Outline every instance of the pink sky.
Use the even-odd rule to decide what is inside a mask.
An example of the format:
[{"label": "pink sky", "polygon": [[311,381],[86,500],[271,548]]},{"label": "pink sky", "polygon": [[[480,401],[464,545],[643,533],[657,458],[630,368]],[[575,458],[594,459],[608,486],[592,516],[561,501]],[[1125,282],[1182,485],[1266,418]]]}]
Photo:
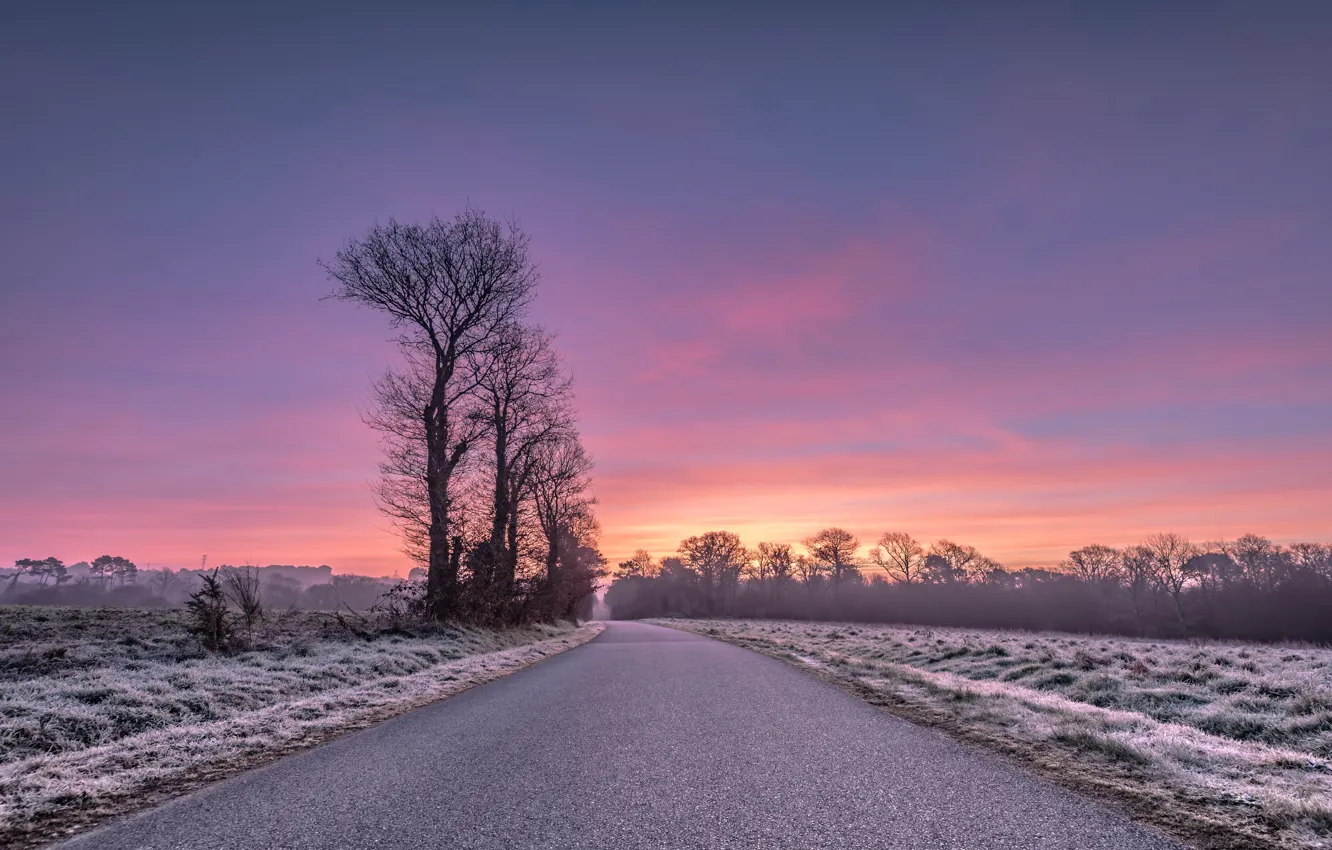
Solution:
[{"label": "pink sky", "polygon": [[1123,545],[1169,529],[1203,541],[1255,532],[1283,541],[1332,540],[1332,207],[1332,175],[1325,163],[1332,113],[1316,81],[1332,74],[1312,26],[1219,12],[1204,33],[1184,14],[1129,3],[1110,20],[976,15],[963,24],[930,14],[913,23],[774,15],[771,20],[656,13],[525,18],[519,31],[480,12],[460,50],[409,49],[440,22],[356,20],[353,12],[241,22],[220,9],[146,18],[89,13],[76,27],[38,8],[1,39],[0,98],[23,131],[0,138],[4,272],[0,288],[0,561],[54,555],[71,562],[110,552],[143,564],[294,563],[385,575],[410,568],[370,496],[377,446],[358,416],[372,377],[393,357],[381,319],[329,301],[316,263],[375,220],[449,215],[468,202],[523,221],[545,275],[535,317],[552,328],[576,378],[584,439],[596,459],[604,553],[615,562],[641,546],[661,557],[687,535],[728,528],[749,542],[796,541],[825,525],[844,525],[869,545],[883,530],[965,542],[1010,565],[1050,564],[1087,542]]}]

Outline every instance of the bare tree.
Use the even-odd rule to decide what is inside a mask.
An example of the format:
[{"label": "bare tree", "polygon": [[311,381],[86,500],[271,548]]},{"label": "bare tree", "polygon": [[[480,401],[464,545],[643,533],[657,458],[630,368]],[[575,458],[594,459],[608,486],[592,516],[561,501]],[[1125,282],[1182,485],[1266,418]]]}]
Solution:
[{"label": "bare tree", "polygon": [[981,582],[996,569],[1001,569],[1001,564],[981,554],[975,547],[962,545],[943,539],[935,543],[927,556],[922,572],[922,577],[938,583],[961,582]]},{"label": "bare tree", "polygon": [[[429,486],[429,454],[426,428],[421,413],[431,405],[436,374],[433,356],[418,350],[406,349],[400,366],[384,373],[373,384],[374,406],[362,416],[365,422],[380,434],[382,454],[375,494],[378,508],[394,522],[404,542],[403,552],[429,569],[432,516]],[[440,432],[449,447],[448,476],[459,476],[471,455],[469,451],[481,438],[485,430],[484,418],[475,414],[475,400],[472,395],[477,379],[468,362],[456,369],[453,379],[445,389],[444,405],[451,411]],[[448,504],[447,526],[456,540],[464,537],[457,530],[465,523],[464,501],[451,492]],[[456,559],[462,556],[460,543],[451,554]]]},{"label": "bare tree", "polygon": [[263,607],[259,569],[249,565],[240,567],[222,567],[220,573],[225,595],[240,611],[248,635],[252,636],[253,628],[263,617]]},{"label": "bare tree", "polygon": [[1098,544],[1093,544],[1071,552],[1062,566],[1068,571],[1082,580],[1091,583],[1100,583],[1115,579],[1120,563],[1121,553],[1114,548]]},{"label": "bare tree", "polygon": [[794,557],[790,544],[770,543],[759,542],[756,551],[756,559],[773,583],[775,587],[780,586],[791,579],[794,568]]},{"label": "bare tree", "polygon": [[876,547],[870,550],[870,561],[885,570],[894,580],[904,584],[909,584],[919,580],[919,573],[924,564],[925,552],[922,546],[908,534],[900,532],[885,532],[880,538]]},{"label": "bare tree", "polygon": [[1295,543],[1290,546],[1289,555],[1292,564],[1299,569],[1332,582],[1332,545],[1315,543]]},{"label": "bare tree", "polygon": [[178,572],[168,567],[164,567],[159,570],[155,571],[150,581],[150,586],[154,593],[165,599],[171,596],[172,592],[184,584]]},{"label": "bare tree", "polygon": [[860,545],[859,540],[849,532],[841,528],[833,527],[819,531],[801,542],[808,551],[811,559],[825,566],[834,586],[839,586],[848,576],[859,575],[856,554]]},{"label": "bare tree", "polygon": [[1280,579],[1285,558],[1279,548],[1269,539],[1253,534],[1245,534],[1234,541],[1222,545],[1222,550],[1237,566],[1242,576],[1256,587],[1270,591]]},{"label": "bare tree", "polygon": [[1164,533],[1150,536],[1141,547],[1148,553],[1154,565],[1154,577],[1163,590],[1171,597],[1181,630],[1187,630],[1182,605],[1182,594],[1185,587],[1196,575],[1192,562],[1200,550],[1185,538],[1175,533]]},{"label": "bare tree", "polygon": [[679,552],[684,563],[698,575],[703,591],[705,603],[710,611],[715,611],[719,602],[735,584],[747,559],[748,553],[736,534],[724,531],[710,531],[698,536],[688,538],[681,542]]},{"label": "bare tree", "polygon": [[485,574],[473,577],[496,597],[507,596],[515,578],[519,556],[520,510],[539,464],[537,453],[540,446],[560,443],[573,434],[571,383],[551,345],[552,336],[542,329],[514,324],[499,328],[494,338],[475,354],[477,414],[484,422],[492,449],[489,459],[492,477],[491,528],[487,551],[475,561]]},{"label": "bare tree", "polygon": [[566,562],[575,563],[581,568],[589,566],[591,552],[580,555],[581,548],[590,548],[597,529],[592,510],[595,500],[590,493],[590,474],[593,464],[576,435],[571,431],[560,438],[540,442],[533,448],[530,484],[534,510],[545,544],[545,572],[542,583],[542,594],[551,610],[559,617],[570,602],[570,580],[578,577],[564,574]]},{"label": "bare tree", "polygon": [[528,305],[539,276],[530,258],[528,237],[513,224],[505,226],[469,208],[448,222],[435,218],[424,225],[405,225],[393,220],[370,228],[362,238],[352,240],[323,267],[337,286],[331,297],[380,310],[388,315],[402,349],[428,367],[428,394],[418,413],[424,450],[424,476],[429,518],[427,534],[427,606],[437,618],[456,614],[460,591],[460,543],[452,533],[452,479],[470,444],[457,437],[459,368],[501,329],[519,319]]},{"label": "bare tree", "polygon": [[1123,584],[1128,593],[1135,617],[1141,627],[1144,622],[1143,604],[1156,580],[1156,563],[1152,552],[1144,546],[1133,546],[1123,552],[1120,563],[1120,572]]},{"label": "bare tree", "polygon": [[793,561],[793,567],[794,573],[805,587],[812,591],[815,585],[830,572],[829,567],[824,563],[806,555],[797,555]]}]

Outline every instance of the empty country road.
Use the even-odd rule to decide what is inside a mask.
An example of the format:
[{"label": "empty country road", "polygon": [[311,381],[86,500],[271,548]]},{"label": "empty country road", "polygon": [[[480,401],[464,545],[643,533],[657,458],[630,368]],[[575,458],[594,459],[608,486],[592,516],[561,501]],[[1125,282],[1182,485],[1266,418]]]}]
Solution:
[{"label": "empty country road", "polygon": [[87,833],[59,846],[73,850],[224,848],[434,848],[1048,848],[1138,850],[1179,846],[1110,809],[1046,783],[1001,760],[899,719],[776,660],[696,635],[639,623],[614,622],[592,642],[505,678]]}]

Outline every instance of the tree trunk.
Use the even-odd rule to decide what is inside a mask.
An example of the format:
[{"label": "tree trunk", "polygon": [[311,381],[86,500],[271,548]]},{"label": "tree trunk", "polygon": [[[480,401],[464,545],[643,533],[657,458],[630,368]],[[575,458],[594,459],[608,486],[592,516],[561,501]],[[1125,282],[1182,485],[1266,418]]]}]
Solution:
[{"label": "tree trunk", "polygon": [[[427,578],[427,607],[435,619],[444,620],[457,614],[459,591],[459,569],[460,555],[457,544],[451,550],[449,535],[449,481],[452,470],[449,457],[447,414],[441,403],[447,375],[437,374],[433,403],[426,407],[425,418],[427,441],[427,485],[430,514],[428,569]],[[460,542],[456,536],[452,542],[456,544]]]}]

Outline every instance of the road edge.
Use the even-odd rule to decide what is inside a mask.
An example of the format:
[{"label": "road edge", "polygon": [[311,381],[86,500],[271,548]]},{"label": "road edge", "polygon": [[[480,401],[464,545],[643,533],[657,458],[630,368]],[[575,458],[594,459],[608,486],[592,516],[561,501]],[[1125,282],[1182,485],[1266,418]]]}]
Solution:
[{"label": "road edge", "polygon": [[163,785],[148,785],[127,790],[107,800],[118,807],[113,810],[72,808],[41,817],[33,821],[0,830],[0,845],[9,850],[36,850],[55,847],[61,843],[113,822],[159,806],[217,783],[275,763],[285,758],[318,748],[334,741],[527,669],[592,641],[606,629],[605,622],[591,621],[578,627],[568,634],[471,657],[476,658],[536,647],[550,649],[535,657],[522,658],[472,677],[446,692],[386,706],[339,726],[321,729],[296,741],[263,752],[230,759],[224,757],[206,769]]},{"label": "road edge", "polygon": [[859,682],[838,675],[831,669],[812,665],[784,650],[741,641],[721,632],[696,630],[663,618],[652,618],[644,622],[716,640],[778,660],[905,721],[941,732],[953,740],[1004,758],[1016,767],[1059,786],[1115,808],[1139,824],[1146,825],[1183,844],[1201,850],[1291,850],[1291,845],[1269,841],[1237,824],[1219,822],[1178,804],[1171,796],[1117,783],[1108,771],[1097,771],[1068,751],[1017,738],[1000,736],[959,725],[954,717],[928,706],[890,698]]}]

